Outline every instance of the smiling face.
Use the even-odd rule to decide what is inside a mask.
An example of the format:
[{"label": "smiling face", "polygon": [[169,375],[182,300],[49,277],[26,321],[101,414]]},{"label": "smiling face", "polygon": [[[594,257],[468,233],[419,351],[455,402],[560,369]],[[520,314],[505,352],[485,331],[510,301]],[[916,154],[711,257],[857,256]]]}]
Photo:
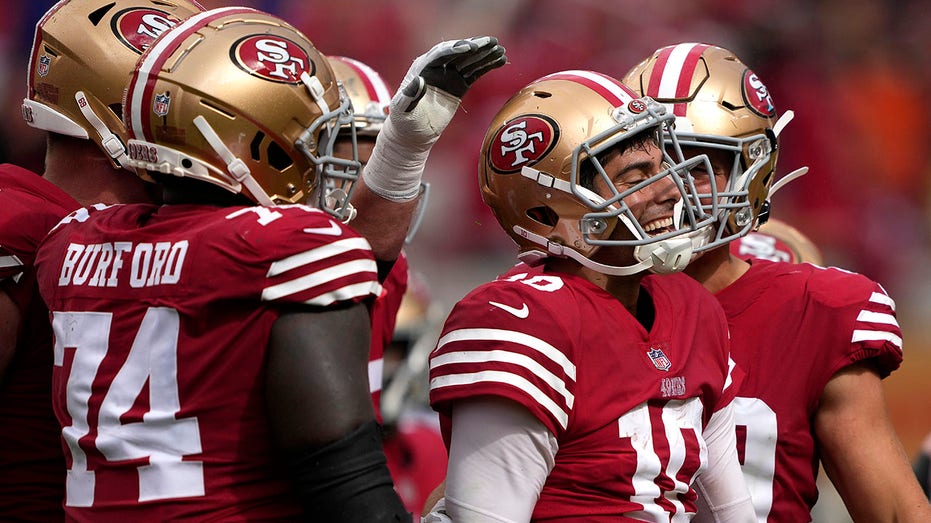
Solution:
[{"label": "smiling face", "polygon": [[[652,132],[622,143],[602,154],[600,162],[608,179],[596,175],[591,182],[592,189],[601,197],[609,199],[616,194],[632,191],[621,200],[627,206],[645,232],[652,236],[672,231],[674,207],[681,196],[670,176],[664,176],[635,190],[636,187],[663,172],[667,168],[662,151]],[[628,261],[633,259],[633,247],[603,249],[599,257],[605,260]],[[623,226],[617,226],[612,233],[611,240],[628,240],[636,238],[632,230]],[[609,180],[612,187],[607,186]]]}]

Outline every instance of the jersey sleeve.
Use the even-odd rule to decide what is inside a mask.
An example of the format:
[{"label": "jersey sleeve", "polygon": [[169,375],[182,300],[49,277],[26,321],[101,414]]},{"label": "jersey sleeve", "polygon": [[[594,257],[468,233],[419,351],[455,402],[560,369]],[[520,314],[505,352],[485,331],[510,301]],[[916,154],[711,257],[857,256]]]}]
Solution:
[{"label": "jersey sleeve", "polygon": [[481,287],[456,304],[449,316],[430,360],[430,395],[432,408],[447,416],[454,401],[470,398],[491,396],[509,399],[525,407],[555,435],[565,432],[574,401],[576,370],[571,334],[579,331],[576,326],[566,324],[573,316],[569,310],[557,315],[552,302],[568,291],[541,290],[518,282],[496,281]]},{"label": "jersey sleeve", "polygon": [[852,364],[872,359],[881,377],[885,377],[898,368],[903,358],[902,334],[897,320],[894,301],[880,285],[862,275],[831,268],[814,273],[817,277],[811,284],[820,305],[833,310],[832,316],[838,320],[833,328],[841,329],[837,335],[841,337],[838,343],[847,349],[837,354],[834,372]]},{"label": "jersey sleeve", "polygon": [[20,309],[24,309],[33,292],[31,278],[28,283],[22,279],[33,270],[37,248],[48,232],[69,210],[54,200],[46,200],[30,192],[0,187],[0,226],[0,288],[10,296]]},{"label": "jersey sleeve", "polygon": [[320,211],[306,206],[295,205],[270,208],[246,208],[232,213],[226,219],[235,220],[235,233],[244,253],[237,258],[264,271],[264,278],[259,282],[262,301],[283,305],[292,304],[327,307],[373,299],[382,291],[378,280],[377,267],[368,242],[349,228]]}]

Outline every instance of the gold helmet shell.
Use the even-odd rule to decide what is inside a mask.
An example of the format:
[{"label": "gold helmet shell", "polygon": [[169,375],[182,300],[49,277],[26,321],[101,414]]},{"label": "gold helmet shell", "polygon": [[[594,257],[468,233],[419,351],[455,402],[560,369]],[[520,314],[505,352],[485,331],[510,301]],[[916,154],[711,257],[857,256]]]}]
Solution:
[{"label": "gold helmet shell", "polygon": [[817,265],[823,265],[823,257],[817,246],[807,237],[794,227],[784,222],[774,219],[770,219],[757,230],[748,234],[739,240],[731,243],[731,253],[743,259],[756,258],[793,263],[811,263]]},{"label": "gold helmet shell", "polygon": [[661,48],[629,71],[622,80],[643,96],[648,96],[665,105],[676,118],[676,134],[681,145],[722,149],[733,152],[733,162],[726,188],[717,195],[723,200],[720,226],[708,248],[715,247],[747,233],[766,219],[767,203],[777,158],[776,126],[777,112],[770,93],[759,77],[727,49],[707,44],[685,43]]},{"label": "gold helmet shell", "polygon": [[[634,267],[598,266],[591,258],[602,246],[625,246],[638,248],[677,236],[696,234],[714,221],[714,215],[702,215],[701,206],[686,179],[688,166],[664,153],[667,169],[623,192],[616,191],[607,199],[597,195],[580,174],[588,169],[605,178],[605,186],[615,187],[601,165],[599,155],[636,135],[653,132],[657,139],[673,118],[662,106],[647,98],[641,98],[618,80],[597,72],[572,70],[554,73],[534,81],[510,98],[492,120],[482,144],[479,168],[479,182],[484,200],[492,210],[505,232],[517,243],[521,259],[531,263],[552,255],[572,258],[584,265],[609,274],[632,274],[640,270],[657,268],[659,261],[633,253],[638,262]],[[623,200],[628,195],[668,176],[676,178],[685,212],[675,221],[680,227],[675,231],[654,237],[645,232]],[[630,230],[633,240],[621,240],[611,234],[620,222]]]},{"label": "gold helmet shell", "polygon": [[361,135],[378,135],[387,117],[391,100],[391,91],[386,83],[379,73],[363,62],[344,56],[329,56],[328,60],[338,80],[345,90],[353,106],[354,118],[357,133]]},{"label": "gold helmet shell", "polygon": [[91,140],[98,144],[115,166],[132,170],[126,157],[127,134],[122,120],[122,97],[126,83],[140,56],[157,36],[190,16],[204,10],[198,3],[186,0],[62,0],[53,6],[37,23],[27,74],[27,95],[22,104],[23,117],[30,126],[51,132]]},{"label": "gold helmet shell", "polygon": [[336,158],[331,154],[339,127],[352,121],[350,101],[341,94],[329,62],[300,31],[278,17],[249,8],[234,7],[211,10],[192,17],[163,35],[141,58],[127,89],[124,116],[130,134],[129,155],[135,167],[205,181],[243,195],[260,205],[303,203],[311,194],[317,193],[319,207],[341,218],[347,209],[341,205],[327,207],[324,191],[316,191],[325,175],[338,172],[354,180],[359,172],[359,161]]}]

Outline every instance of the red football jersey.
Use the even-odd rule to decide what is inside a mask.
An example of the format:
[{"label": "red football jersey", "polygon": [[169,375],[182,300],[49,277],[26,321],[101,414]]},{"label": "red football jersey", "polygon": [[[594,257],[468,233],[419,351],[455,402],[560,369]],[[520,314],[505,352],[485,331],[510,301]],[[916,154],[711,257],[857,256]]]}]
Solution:
[{"label": "red football jersey", "polygon": [[[284,305],[304,304],[320,307],[372,299],[380,292],[376,266],[367,242],[320,211],[304,206],[222,208],[192,205],[125,205],[76,211],[53,230],[39,251],[37,263],[40,289],[51,310],[55,339],[54,404],[67,448],[68,475],[65,506],[69,517],[84,521],[166,521],[188,518],[199,521],[297,520],[301,510],[284,475],[274,464],[264,402],[264,364],[270,331]],[[295,406],[295,415],[314,405]]]},{"label": "red football jersey", "polygon": [[381,422],[380,405],[380,398],[382,390],[384,363],[383,357],[385,348],[391,341],[394,333],[397,316],[402,300],[407,288],[409,267],[405,253],[401,252],[382,285],[382,290],[372,307],[371,314],[372,330],[370,356],[368,371],[370,389],[377,418]]},{"label": "red football jersey", "polygon": [[750,271],[717,295],[729,319],[733,358],[749,377],[740,384],[735,406],[738,435],[738,452],[760,522],[810,521],[810,510],[817,499],[816,479],[819,458],[810,423],[826,383],[839,370],[856,362],[872,359],[883,377],[897,368],[902,360],[901,333],[896,320],[893,301],[878,284],[861,275],[834,268],[823,268],[812,265],[752,260]]},{"label": "red football jersey", "polygon": [[33,172],[8,164],[0,165],[0,287],[19,308],[23,322],[13,357],[2,379],[0,392],[0,519],[20,521],[59,521],[63,518],[62,503],[64,497],[65,467],[59,426],[52,409],[51,394],[52,359],[52,339],[47,310],[38,293],[34,270],[35,253],[39,243],[58,221],[80,205],[59,188]]},{"label": "red football jersey", "polygon": [[656,317],[649,332],[614,297],[582,278],[534,269],[529,274],[514,270],[493,282],[478,287],[454,306],[430,362],[431,405],[446,417],[453,402],[464,398],[493,395],[519,402],[545,424],[558,440],[559,450],[532,516],[535,521],[604,521],[669,520],[671,514],[695,513],[693,480],[706,466],[706,451],[701,432],[713,412],[731,400],[727,325],[719,304],[698,283],[681,274],[643,279],[642,290],[652,298]]}]

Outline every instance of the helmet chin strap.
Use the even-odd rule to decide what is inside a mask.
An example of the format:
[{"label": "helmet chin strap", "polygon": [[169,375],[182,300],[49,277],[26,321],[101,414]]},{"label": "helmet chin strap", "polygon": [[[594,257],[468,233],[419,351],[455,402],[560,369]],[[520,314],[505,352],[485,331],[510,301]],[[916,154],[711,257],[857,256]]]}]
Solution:
[{"label": "helmet chin strap", "polygon": [[[681,271],[691,259],[692,251],[692,242],[690,238],[678,237],[647,245],[639,246],[634,249],[634,256],[641,261],[635,264],[627,266],[615,266],[598,263],[586,257],[577,251],[564,245],[552,242],[545,238],[521,227],[515,225],[513,229],[516,234],[544,247],[547,253],[561,257],[567,257],[594,271],[611,276],[627,276],[637,274],[647,270],[658,273],[663,274]],[[539,254],[533,253],[523,253],[528,255],[526,260],[521,255],[521,260],[532,264],[540,260]]]},{"label": "helmet chin strap", "polygon": [[246,164],[232,153],[202,115],[198,115],[193,121],[194,124],[214,150],[226,164],[228,172],[235,181],[243,184],[260,205],[267,206],[275,206],[275,204],[254,178]]},{"label": "helmet chin strap", "polygon": [[135,172],[129,161],[126,151],[126,147],[120,138],[109,129],[91,107],[83,91],[77,91],[75,94],[75,99],[80,110],[87,120],[94,128],[101,138],[101,145],[110,158],[124,169]]}]

